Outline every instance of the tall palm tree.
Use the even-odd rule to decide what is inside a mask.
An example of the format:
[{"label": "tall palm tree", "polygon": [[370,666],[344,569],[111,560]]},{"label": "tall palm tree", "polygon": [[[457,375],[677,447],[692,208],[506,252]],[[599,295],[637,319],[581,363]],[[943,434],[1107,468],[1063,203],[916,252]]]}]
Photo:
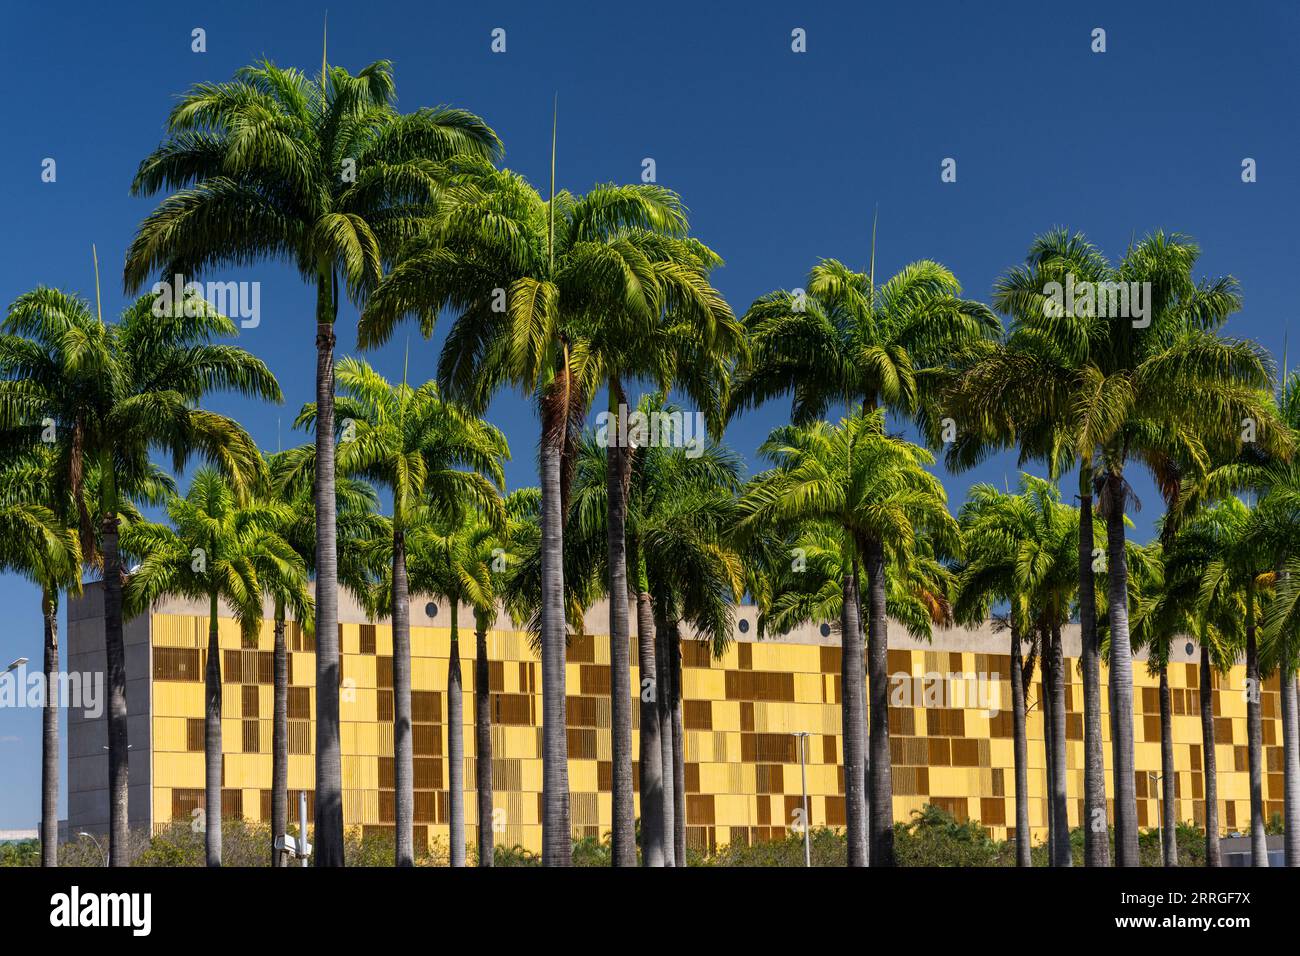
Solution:
[{"label": "tall palm tree", "polygon": [[[367,543],[388,532],[377,514],[378,499],[373,487],[363,481],[340,475],[335,481],[336,531],[339,546],[338,582],[365,607],[371,594],[371,573],[362,556]],[[266,496],[273,502],[288,505],[288,522],[278,529],[302,559],[308,574],[314,572],[316,532],[314,484],[314,445],[306,445],[271,455],[268,462],[269,480]],[[288,832],[288,650],[286,642],[287,596],[279,586],[273,590],[274,617],[271,821],[273,839]],[[314,606],[312,615],[297,621],[305,635],[315,635]],[[273,865],[278,866],[285,861],[282,853],[272,849]]]},{"label": "tall palm tree", "polygon": [[[629,408],[625,386],[634,379],[651,380],[662,395],[676,385],[703,411],[715,435],[720,428],[724,412],[728,362],[743,349],[742,331],[722,297],[708,284],[708,273],[722,263],[719,257],[700,242],[647,232],[629,235],[626,247],[615,246],[613,254],[627,272],[647,272],[629,309],[601,311],[599,319],[583,330],[586,345],[608,388],[608,423],[603,432],[608,460],[606,533],[608,556],[611,662],[613,674],[629,673],[629,574],[626,530],[629,486],[636,456],[643,451],[620,425],[634,409]],[[633,814],[630,703],[626,679],[611,682],[613,832],[611,853],[616,866],[633,866],[637,863]],[[703,436],[683,433],[660,435],[660,442],[703,441]]]},{"label": "tall palm tree", "polygon": [[994,601],[1008,602],[1007,624],[1012,634],[1013,736],[1017,759],[1017,864],[1029,866],[1028,810],[1024,756],[1025,677],[1020,643],[1025,635],[1037,635],[1042,649],[1044,698],[1045,744],[1048,749],[1051,864],[1068,867],[1071,862],[1067,817],[1064,679],[1060,629],[1068,619],[1077,583],[1074,560],[1080,528],[1078,511],[1061,503],[1058,489],[1051,482],[1023,473],[1018,494],[1000,492],[991,485],[975,485],[958,515],[963,527],[963,563],[958,566],[955,616],[962,621],[976,622],[986,617]]},{"label": "tall palm tree", "polygon": [[[1022,459],[1044,459],[1055,475],[1072,461],[1079,463],[1081,495],[1091,485],[1106,527],[1107,611],[1111,629],[1112,736],[1117,864],[1138,865],[1136,795],[1134,786],[1131,645],[1128,619],[1124,521],[1131,493],[1124,471],[1134,459],[1151,469],[1168,504],[1177,497],[1180,474],[1206,470],[1212,460],[1228,460],[1241,447],[1243,420],[1254,422],[1261,445],[1284,440],[1263,390],[1271,381],[1271,360],[1255,343],[1220,337],[1219,330],[1241,303],[1234,278],[1197,280],[1193,275],[1200,249],[1185,236],[1156,232],[1133,244],[1114,267],[1083,237],[1059,230],[1036,239],[1024,266],[1013,268],[997,282],[993,304],[1014,319],[1007,347],[990,351],[963,376],[957,395],[947,396],[968,428],[965,438],[950,449],[950,459],[971,461],[994,435],[1020,447]],[[1100,724],[1085,719],[1086,808],[1090,821],[1099,804]],[[1060,301],[1051,282],[1114,283],[1103,295],[1109,307]],[[1100,714],[1099,689],[1091,658],[1097,642],[1085,642],[1085,713]],[[1091,582],[1080,544],[1080,603],[1086,615]],[[1125,315],[1110,315],[1121,288],[1135,295]],[[1090,826],[1085,831],[1094,841],[1089,863],[1102,857]]]},{"label": "tall palm tree", "polygon": [[[1266,492],[1258,507],[1268,524],[1278,570],[1275,599],[1266,613],[1262,637],[1263,650],[1268,666],[1279,673],[1283,732],[1284,822],[1284,862],[1287,867],[1300,866],[1300,690],[1297,686],[1297,674],[1300,669],[1300,462],[1293,457],[1289,462],[1274,462],[1267,470]],[[1285,377],[1279,392],[1278,401],[1280,413],[1295,440],[1300,440],[1300,372]]]},{"label": "tall palm tree", "polygon": [[[336,467],[341,473],[360,476],[392,492],[390,573],[393,647],[395,826],[395,865],[414,866],[413,818],[414,814],[409,596],[405,541],[415,524],[429,520],[425,500],[461,505],[472,501],[499,514],[500,504],[496,489],[505,481],[501,463],[510,453],[501,432],[454,404],[443,400],[434,381],[414,388],[404,382],[394,386],[363,360],[346,358],[338,363],[335,410],[344,426],[336,452]],[[305,405],[294,426],[310,426],[316,421],[317,404]],[[464,842],[452,846],[453,864],[463,864]],[[449,705],[459,703],[459,683],[449,693]]]},{"label": "tall palm tree", "polygon": [[[721,653],[731,638],[732,606],[742,590],[738,559],[724,540],[733,518],[734,495],[739,486],[739,460],[731,451],[701,437],[699,449],[659,444],[632,449],[626,486],[619,492],[626,501],[624,536],[638,618],[639,671],[641,678],[640,769],[643,859],[645,866],[684,865],[684,797],[676,799],[683,782],[676,766],[681,763],[680,696],[675,690],[677,624],[686,620]],[[608,541],[610,457],[596,433],[588,431],[578,449],[570,504],[569,541],[581,552],[608,559],[594,544]],[[643,398],[637,407],[641,413],[679,414],[679,409],[654,396]],[[612,580],[599,565],[593,575],[604,581]]]},{"label": "tall palm tree", "polygon": [[504,498],[505,526],[488,519],[480,512],[472,516],[474,524],[467,534],[467,544],[478,569],[469,572],[477,583],[479,603],[474,605],[475,633],[474,686],[475,764],[477,810],[477,857],[480,868],[494,866],[494,803],[492,761],[490,663],[487,639],[489,629],[507,598],[509,577],[518,561],[516,537],[523,532],[538,504],[536,489],[526,488],[511,493]]},{"label": "tall palm tree", "polygon": [[894,866],[892,792],[888,727],[886,564],[891,558],[903,564],[910,560],[918,530],[930,533],[939,548],[955,550],[959,529],[947,510],[942,484],[923,468],[934,461],[926,450],[885,434],[883,409],[865,416],[855,415],[835,425],[820,422],[806,427],[790,426],[774,429],[760,450],[776,467],[752,480],[741,499],[738,530],[743,537],[765,524],[785,528],[810,520],[832,523],[844,532],[849,568],[842,595],[843,689],[846,813],[849,829],[849,864],[865,865],[867,852],[864,828],[867,808],[858,782],[865,781],[862,710],[865,696],[860,666],[862,633],[856,615],[861,567],[868,582],[868,672],[870,676],[871,717],[870,858],[873,866]]},{"label": "tall palm tree", "polygon": [[[233,323],[200,300],[188,297],[169,308],[156,308],[153,297],[142,297],[128,307],[117,324],[106,324],[81,298],[44,286],[17,298],[0,329],[0,427],[47,421],[55,439],[53,445],[78,516],[83,561],[102,568],[105,606],[110,821],[109,862],[115,866],[128,865],[128,748],[119,517],[131,488],[155,475],[148,455],[155,449],[168,453],[176,471],[196,454],[221,467],[238,488],[252,488],[263,462],[252,440],[233,419],[199,408],[199,401],[210,392],[224,390],[280,401],[280,389],[265,364],[237,347],[213,341],[236,334]],[[97,499],[93,508],[87,498],[86,475],[98,468]]]},{"label": "tall palm tree", "polygon": [[1274,599],[1267,605],[1259,639],[1259,664],[1262,673],[1279,672],[1283,724],[1284,856],[1287,866],[1300,865],[1300,774],[1300,729],[1297,725],[1296,680],[1297,658],[1300,654],[1300,617],[1297,613],[1297,557],[1300,551],[1300,460],[1286,455],[1300,438],[1300,375],[1292,374],[1284,377],[1276,396],[1277,412],[1290,440],[1290,450],[1248,447],[1238,459],[1214,469],[1186,495],[1193,510],[1203,498],[1212,499],[1246,492],[1258,503],[1251,513],[1249,536],[1262,552],[1261,560],[1273,570]]},{"label": "tall palm tree", "polygon": [[1252,866],[1268,866],[1265,823],[1262,792],[1263,757],[1261,704],[1263,671],[1259,654],[1259,622],[1275,580],[1266,533],[1255,513],[1237,498],[1226,498],[1217,509],[1219,553],[1206,564],[1200,584],[1201,605],[1210,607],[1222,602],[1234,606],[1244,623],[1244,644],[1236,649],[1245,656],[1249,787],[1251,810],[1251,838]]},{"label": "tall palm tree", "polygon": [[[961,285],[949,269],[929,259],[912,262],[882,284],[876,284],[874,227],[870,263],[866,272],[856,272],[839,260],[823,259],[810,270],[805,289],[774,291],[756,300],[743,317],[750,339],[749,357],[738,366],[731,387],[730,409],[733,413],[790,393],[792,424],[806,424],[826,415],[835,406],[866,413],[880,407],[917,419],[932,439],[938,435],[942,420],[928,394],[940,392],[957,367],[981,352],[1002,327],[987,305],[961,298]],[[874,732],[875,748],[888,745],[878,729]],[[861,593],[855,593],[856,616],[861,619]],[[877,779],[870,784],[877,793],[888,789]],[[876,654],[883,659],[885,648],[878,647]],[[873,752],[872,773],[878,773]],[[878,771],[887,774],[887,760]]]},{"label": "tall palm tree", "polygon": [[380,59],[353,75],[323,58],[318,79],[265,61],[240,69],[230,82],[196,84],[170,112],[163,143],[142,161],[131,186],[133,195],[169,194],[141,224],[127,255],[124,278],[128,290],[137,289],[153,275],[195,277],[209,269],[270,259],[291,263],[316,290],[316,399],[319,409],[316,443],[321,476],[316,489],[317,540],[317,635],[316,858],[318,865],[343,865],[343,826],[338,714],[337,561],[334,501],[334,327],[340,305],[340,279],[353,300],[362,299],[380,278],[382,265],[431,209],[458,161],[475,166],[501,154],[497,135],[476,115],[449,106],[398,113],[391,63]]},{"label": "tall palm tree", "polygon": [[127,579],[123,599],[124,612],[129,618],[144,613],[161,598],[176,596],[208,601],[209,627],[205,672],[205,849],[208,867],[222,865],[222,684],[219,633],[219,605],[224,602],[239,623],[244,641],[255,640],[262,621],[264,593],[296,581],[298,586],[286,588],[300,618],[306,614],[305,563],[276,529],[286,523],[285,505],[240,501],[235,487],[214,468],[199,468],[185,497],[172,499],[167,508],[173,526],[144,522],[127,526],[122,535],[123,551],[140,557],[140,563]]},{"label": "tall palm tree", "polygon": [[[422,237],[408,245],[402,260],[376,289],[363,314],[358,338],[363,347],[384,342],[404,316],[416,314],[427,334],[441,308],[457,314],[442,351],[438,379],[448,394],[480,413],[497,390],[511,384],[537,399],[541,423],[541,643],[543,698],[543,864],[571,865],[564,670],[565,612],[563,525],[572,455],[589,403],[608,373],[592,346],[594,325],[602,315],[613,315],[642,330],[658,323],[662,272],[667,271],[666,240],[683,238],[688,225],[679,196],[656,185],[598,186],[581,197],[553,190],[548,203],[518,174],[502,172],[468,178],[459,184]],[[686,270],[674,281],[672,294],[683,296],[683,306],[701,315],[720,313],[721,301],[700,270]],[[702,320],[696,327],[706,334],[721,334]]]},{"label": "tall palm tree", "polygon": [[405,559],[400,567],[392,560],[398,538],[393,533],[376,539],[368,548],[370,559],[380,568],[373,608],[380,614],[392,615],[396,601],[407,597],[392,586],[396,571],[405,575],[410,594],[442,598],[448,604],[450,634],[448,664],[447,709],[448,814],[451,867],[461,867],[467,862],[464,816],[464,737],[462,677],[459,646],[461,605],[468,606],[475,617],[475,629],[485,631],[488,615],[494,616],[499,577],[490,545],[506,531],[506,514],[501,499],[482,496],[482,489],[459,489],[459,499],[444,497],[457,488],[444,486],[435,504],[406,510],[409,520],[402,543]]},{"label": "tall palm tree", "polygon": [[1227,677],[1245,645],[1244,610],[1236,595],[1226,590],[1208,595],[1201,589],[1211,562],[1221,557],[1236,523],[1239,503],[1236,499],[1206,505],[1198,492],[1186,487],[1178,509],[1161,521],[1162,571],[1159,590],[1146,587],[1147,596],[1142,600],[1143,588],[1135,588],[1135,634],[1141,642],[1160,641],[1162,632],[1184,633],[1194,638],[1199,646],[1199,704],[1202,734],[1202,756],[1205,800],[1206,866],[1221,866],[1218,802],[1214,693],[1215,677]]},{"label": "tall palm tree", "polygon": [[58,866],[59,733],[59,701],[55,698],[59,669],[58,609],[60,591],[79,592],[81,556],[75,525],[69,525],[69,501],[60,501],[58,463],[49,447],[4,454],[0,468],[0,569],[16,571],[32,580],[40,588],[43,629],[43,671],[46,691],[43,706],[40,839],[42,867]]}]

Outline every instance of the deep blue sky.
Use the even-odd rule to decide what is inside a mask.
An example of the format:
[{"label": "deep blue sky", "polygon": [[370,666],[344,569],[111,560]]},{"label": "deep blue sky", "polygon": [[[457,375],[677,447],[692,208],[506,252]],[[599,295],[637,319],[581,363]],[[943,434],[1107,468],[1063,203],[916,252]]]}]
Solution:
[{"label": "deep blue sky", "polygon": [[[1024,3],[828,4],[659,2],[642,6],[511,3],[462,5],[454,15],[435,3],[335,3],[329,14],[329,59],[354,71],[377,58],[393,60],[402,109],[449,102],[482,114],[507,144],[506,163],[542,185],[547,177],[552,96],[559,97],[558,183],[579,191],[598,181],[636,181],[645,157],[655,158],[659,181],[681,192],[691,209],[693,231],[728,260],[715,280],[738,314],[763,291],[798,285],[819,256],[866,265],[873,207],[879,206],[878,276],[924,256],[951,266],[971,296],[987,298],[995,277],[1022,257],[1033,235],[1058,224],[1084,231],[1113,256],[1135,235],[1157,228],[1187,232],[1202,243],[1202,274],[1232,273],[1242,282],[1246,304],[1228,332],[1257,338],[1279,357],[1292,309],[1297,258],[1296,77],[1300,16],[1292,3]],[[120,277],[125,248],[152,202],[127,196],[137,162],[159,141],[173,98],[197,81],[226,79],[240,66],[263,56],[313,72],[320,68],[323,3],[118,4],[30,4],[0,14],[0,53],[8,91],[0,100],[0,214],[7,236],[0,262],[0,305],[42,282],[93,296],[90,245],[98,244],[107,315],[123,305]],[[299,442],[287,424],[313,391],[313,293],[287,268],[266,265],[212,276],[262,282],[262,323],[239,341],[270,364],[288,399],[281,409],[218,397],[211,406],[238,416],[262,445]],[[35,711],[0,709],[0,827],[34,827],[38,816],[39,718]],[[37,591],[25,581],[0,577],[0,667],[15,657],[42,658]],[[499,397],[490,415],[512,441],[511,486],[535,482],[535,415],[520,397]],[[738,421],[727,437],[747,458],[787,408],[777,402]],[[955,510],[972,481],[1014,479],[1014,461],[999,460],[947,482]],[[412,377],[432,376],[437,348],[411,332]],[[388,373],[400,376],[403,333],[371,359]],[[355,312],[339,316],[339,353],[355,350]],[[1158,510],[1148,482],[1139,483],[1148,507],[1136,520],[1144,537]],[[807,53],[792,54],[789,35],[796,26],[807,30]],[[1258,160],[1258,183],[1239,181],[1243,156]],[[1090,52],[1092,28],[1107,29],[1107,53]],[[957,159],[957,183],[940,183],[940,162]],[[507,53],[490,53],[490,32],[507,30]],[[192,28],[207,30],[207,53],[191,53]],[[39,180],[44,157],[57,159],[57,183]]]}]

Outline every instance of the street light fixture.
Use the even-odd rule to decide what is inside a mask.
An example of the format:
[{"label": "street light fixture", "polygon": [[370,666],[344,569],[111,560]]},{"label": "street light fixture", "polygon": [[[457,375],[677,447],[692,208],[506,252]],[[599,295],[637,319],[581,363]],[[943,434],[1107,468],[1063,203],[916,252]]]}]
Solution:
[{"label": "street light fixture", "polygon": [[810,736],[809,732],[798,731],[791,734],[798,739],[801,774],[803,809],[803,818],[802,823],[804,843],[805,867],[811,867],[810,837],[810,824],[809,805],[806,778],[805,753],[805,739]]},{"label": "street light fixture", "polygon": [[1163,779],[1162,775],[1148,770],[1147,774],[1150,779],[1157,801],[1157,820],[1158,838],[1162,865],[1167,865],[1167,856],[1163,838],[1163,815],[1161,805],[1161,793],[1158,783]]},{"label": "street light fixture", "polygon": [[7,673],[15,670],[29,662],[29,658],[21,657],[15,660],[6,667],[4,672]]},{"label": "street light fixture", "polygon": [[85,831],[82,831],[77,834],[81,838],[88,838],[94,843],[99,851],[104,854],[105,867],[109,867],[109,860],[107,852],[95,836],[90,833]]}]

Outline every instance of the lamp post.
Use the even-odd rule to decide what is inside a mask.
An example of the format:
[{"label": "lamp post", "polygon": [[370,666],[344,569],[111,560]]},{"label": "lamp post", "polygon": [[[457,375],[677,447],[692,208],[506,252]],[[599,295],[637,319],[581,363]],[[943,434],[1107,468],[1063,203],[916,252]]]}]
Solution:
[{"label": "lamp post", "polygon": [[1157,821],[1158,837],[1162,866],[1167,865],[1167,855],[1163,839],[1163,817],[1161,803],[1161,793],[1158,784],[1163,779],[1162,775],[1149,771],[1147,773],[1156,796],[1157,802]]},{"label": "lamp post", "polygon": [[82,831],[77,835],[82,838],[88,838],[94,843],[99,851],[104,854],[104,864],[107,868],[109,864],[108,854],[107,852],[95,836],[86,831]]},{"label": "lamp post", "polygon": [[802,823],[804,843],[805,867],[811,867],[810,835],[810,824],[809,805],[806,778],[805,751],[805,739],[809,736],[808,732],[799,731],[792,734],[798,740],[801,775],[803,810],[803,818]]}]

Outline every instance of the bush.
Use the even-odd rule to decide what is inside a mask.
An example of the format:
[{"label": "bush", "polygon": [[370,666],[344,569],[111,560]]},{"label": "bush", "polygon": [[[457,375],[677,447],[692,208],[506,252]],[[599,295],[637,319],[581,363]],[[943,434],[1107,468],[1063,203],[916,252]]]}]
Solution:
[{"label": "bush", "polygon": [[[995,840],[978,821],[959,822],[945,810],[928,804],[913,813],[911,821],[895,823],[895,846],[898,865],[913,867],[998,867],[1015,865],[1015,843]],[[151,837],[143,831],[132,831],[131,865],[151,867],[204,866],[204,834],[193,831],[188,823],[176,822],[165,827]],[[706,853],[688,847],[686,865],[709,867],[803,867],[805,842],[800,834],[792,834],[783,839],[750,845],[735,843]],[[223,864],[229,866],[269,866],[271,837],[268,824],[234,819],[223,822]],[[391,833],[351,828],[345,832],[344,856],[348,866],[388,867],[393,865],[394,843]],[[842,831],[824,827],[811,830],[811,865],[821,867],[844,867],[847,861],[847,842]],[[59,859],[62,866],[95,867],[105,866],[106,837],[81,837],[60,845]],[[1180,866],[1203,867],[1205,830],[1191,823],[1180,823],[1176,829]],[[607,867],[611,861],[610,834],[602,838],[588,837],[573,841],[572,861],[574,866]],[[38,866],[40,858],[38,839],[0,845],[0,866]],[[541,855],[517,845],[494,847],[494,865],[505,867],[540,867]],[[1140,862],[1144,866],[1161,866],[1159,833],[1154,829],[1139,833]],[[450,853],[442,840],[436,840],[415,860],[419,866],[448,866]],[[1074,864],[1083,866],[1084,832],[1080,827],[1070,832]],[[1040,843],[1030,850],[1033,866],[1048,866],[1047,844]],[[476,864],[476,846],[470,846],[467,860],[471,866]],[[1114,860],[1113,831],[1109,835]]]}]

